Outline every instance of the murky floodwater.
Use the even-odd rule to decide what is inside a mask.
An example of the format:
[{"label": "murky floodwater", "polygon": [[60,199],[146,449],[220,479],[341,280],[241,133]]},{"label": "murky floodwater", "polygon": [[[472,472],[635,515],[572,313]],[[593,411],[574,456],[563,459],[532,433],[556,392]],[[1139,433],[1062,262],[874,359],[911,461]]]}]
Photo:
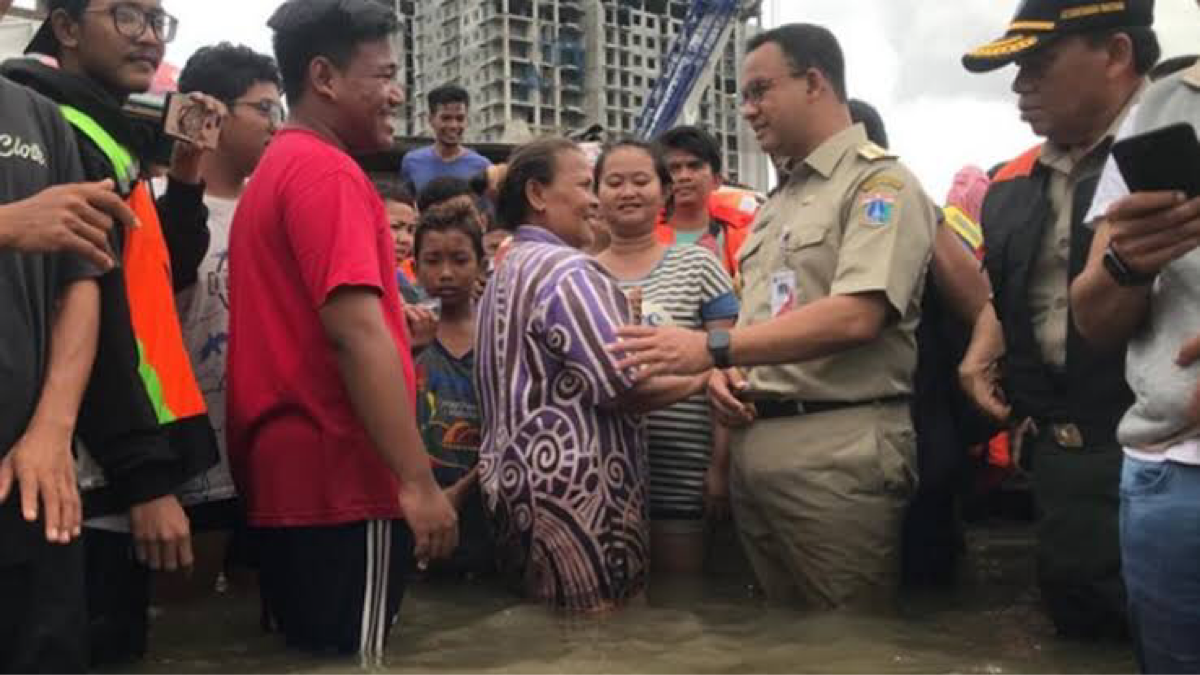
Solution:
[{"label": "murky floodwater", "polygon": [[[970,532],[970,574],[958,592],[906,596],[896,616],[870,618],[840,614],[805,614],[769,608],[751,597],[739,563],[723,564],[720,576],[693,582],[656,583],[645,603],[602,618],[569,619],[521,602],[502,591],[477,584],[411,586],[383,664],[363,670],[374,672],[679,673],[757,672],[957,672],[980,673],[1037,672],[1132,672],[1135,668],[1127,644],[1083,644],[1058,640],[1037,605],[1028,530],[995,528]],[[321,661],[283,650],[280,638],[260,633],[256,598],[243,591],[197,603],[162,608],[153,625],[150,656],[139,669],[148,672],[341,672],[360,669],[358,661]]]}]

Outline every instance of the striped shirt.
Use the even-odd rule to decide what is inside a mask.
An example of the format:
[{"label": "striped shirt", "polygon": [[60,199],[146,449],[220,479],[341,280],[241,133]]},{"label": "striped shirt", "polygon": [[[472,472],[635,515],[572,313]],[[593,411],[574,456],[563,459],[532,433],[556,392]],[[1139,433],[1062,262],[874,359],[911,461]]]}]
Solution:
[{"label": "striped shirt", "polygon": [[[703,514],[703,481],[711,458],[712,426],[708,401],[701,395],[648,415],[650,467],[650,504],[652,517],[658,519],[700,519]],[[672,325],[693,330],[702,329],[708,322],[736,319],[739,309],[729,276],[715,256],[705,248],[685,244],[669,247],[659,263],[645,279],[620,283],[623,290],[642,288],[642,323],[653,326]]]}]

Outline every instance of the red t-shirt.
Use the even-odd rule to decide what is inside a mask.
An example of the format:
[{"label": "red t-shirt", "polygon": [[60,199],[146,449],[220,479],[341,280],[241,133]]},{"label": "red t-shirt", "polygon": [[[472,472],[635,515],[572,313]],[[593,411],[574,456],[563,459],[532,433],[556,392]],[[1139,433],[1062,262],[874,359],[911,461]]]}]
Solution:
[{"label": "red t-shirt", "polygon": [[353,410],[332,349],[317,313],[336,288],[350,286],[375,289],[402,362],[410,400],[415,402],[415,380],[409,342],[397,286],[393,240],[383,204],[365,174],[347,154],[312,132],[288,129],[280,133],[270,145],[240,201],[232,224],[229,252],[230,276],[230,337],[227,370],[228,449],[231,466],[252,525],[269,527],[323,525],[400,517],[397,479],[378,455],[366,431]]}]

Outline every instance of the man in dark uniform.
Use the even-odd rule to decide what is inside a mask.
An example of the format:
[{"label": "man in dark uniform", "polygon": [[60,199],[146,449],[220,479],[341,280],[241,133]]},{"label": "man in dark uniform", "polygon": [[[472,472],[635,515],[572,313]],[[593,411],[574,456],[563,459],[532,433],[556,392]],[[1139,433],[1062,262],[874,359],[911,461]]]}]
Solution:
[{"label": "man in dark uniform", "polygon": [[970,390],[984,409],[1005,410],[987,377],[997,372],[1015,418],[1033,420],[1034,493],[1040,513],[1037,535],[1038,582],[1054,623],[1063,637],[1100,638],[1126,634],[1125,593],[1121,582],[1117,524],[1121,449],[1115,438],[1116,424],[1131,402],[1122,356],[1097,353],[1078,336],[1068,308],[1068,283],[1084,268],[1093,232],[1083,223],[1114,135],[1138,95],[1160,52],[1153,29],[1153,1],[1027,0],[1021,4],[1005,36],[964,56],[963,65],[972,72],[988,72],[1012,63],[1019,68],[1013,84],[1022,117],[1046,141],[999,170],[984,204],[982,222],[985,239],[986,264],[994,289],[994,304],[983,312],[976,327],[975,342],[994,344],[992,358],[1008,347],[1003,369],[982,369]]}]

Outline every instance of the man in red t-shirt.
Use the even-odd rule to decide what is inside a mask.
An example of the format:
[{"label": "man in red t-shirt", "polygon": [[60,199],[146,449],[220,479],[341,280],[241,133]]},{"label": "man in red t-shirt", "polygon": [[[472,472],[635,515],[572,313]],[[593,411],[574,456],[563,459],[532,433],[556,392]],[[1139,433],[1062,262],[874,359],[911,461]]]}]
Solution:
[{"label": "man in red t-shirt", "polygon": [[228,440],[231,467],[260,544],[262,596],[290,645],[304,649],[378,656],[403,594],[404,580],[413,562],[447,556],[457,544],[456,513],[435,483],[415,420],[413,364],[397,286],[393,242],[382,202],[350,154],[382,150],[392,144],[392,115],[404,99],[396,80],[398,64],[389,39],[397,27],[394,14],[373,0],[288,0],[270,19],[276,55],[292,110],[288,125],[274,138],[242,198],[230,230],[230,342],[228,360]]}]

